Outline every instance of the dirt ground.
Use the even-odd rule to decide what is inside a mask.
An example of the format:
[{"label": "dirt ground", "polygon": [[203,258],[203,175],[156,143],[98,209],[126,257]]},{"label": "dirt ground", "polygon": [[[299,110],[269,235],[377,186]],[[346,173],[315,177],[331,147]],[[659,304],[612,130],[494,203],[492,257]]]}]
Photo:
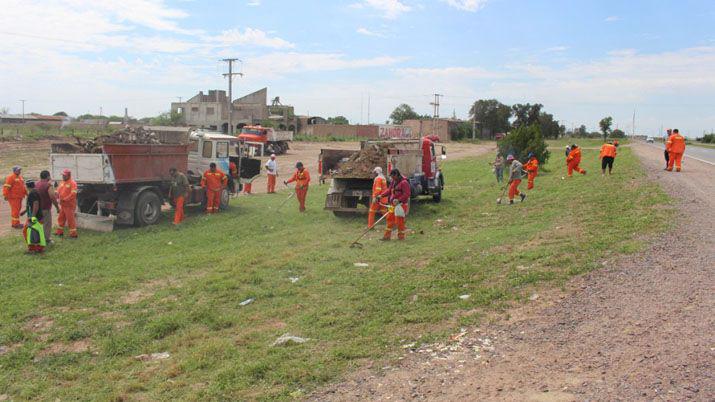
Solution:
[{"label": "dirt ground", "polygon": [[327,388],[311,396],[311,400],[501,400],[524,401],[621,400],[714,400],[715,312],[715,237],[711,234],[715,223],[715,167],[686,158],[683,173],[663,172],[662,153],[657,149],[636,143],[633,147],[654,180],[677,200],[677,228],[653,240],[644,252],[603,262],[605,268],[573,280],[564,291],[532,297],[528,305],[510,312],[509,317],[455,334],[449,343],[412,349],[407,344],[405,355],[395,367],[365,368],[352,375],[344,382]]},{"label": "dirt ground", "polygon": [[[49,154],[52,141],[37,141],[35,142],[0,142],[0,173],[3,178],[10,173],[12,166],[17,165],[24,167],[23,177],[37,179],[41,170],[46,169],[49,161]],[[294,170],[295,162],[302,161],[313,176],[314,181],[318,179],[317,170],[318,156],[322,148],[359,150],[359,142],[327,142],[323,143],[301,142],[293,142],[288,154],[278,156],[279,177],[277,188],[278,192],[284,188],[282,181],[288,179]],[[494,144],[482,144],[478,145],[458,143],[448,143],[447,150],[449,159],[458,159],[481,154],[495,148]],[[5,202],[0,200],[0,237],[14,232],[9,226],[9,205]],[[266,192],[266,175],[263,171],[261,175],[253,181],[252,192],[257,194]],[[262,158],[263,164],[268,158]]]}]

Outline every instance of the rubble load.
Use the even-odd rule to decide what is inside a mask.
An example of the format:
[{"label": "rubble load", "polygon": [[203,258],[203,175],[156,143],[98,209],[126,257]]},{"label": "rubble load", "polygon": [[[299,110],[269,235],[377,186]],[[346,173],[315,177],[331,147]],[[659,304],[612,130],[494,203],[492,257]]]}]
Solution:
[{"label": "rubble load", "polygon": [[386,172],[387,148],[382,144],[370,144],[350,157],[347,161],[339,163],[332,176],[335,178],[372,178],[372,173],[374,168],[379,166]]},{"label": "rubble load", "polygon": [[107,135],[98,136],[90,140],[84,140],[75,136],[76,144],[53,144],[53,153],[102,153],[102,145],[107,144],[178,144],[185,143],[188,138],[188,129],[184,133],[180,130],[168,132],[159,132],[142,127],[137,127],[126,126],[126,127]]}]

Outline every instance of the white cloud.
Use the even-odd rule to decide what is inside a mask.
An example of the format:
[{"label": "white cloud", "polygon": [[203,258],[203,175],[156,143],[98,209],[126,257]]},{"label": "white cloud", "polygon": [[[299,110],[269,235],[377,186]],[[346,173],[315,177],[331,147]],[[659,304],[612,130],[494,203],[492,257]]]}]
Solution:
[{"label": "white cloud", "polygon": [[369,36],[385,38],[385,35],[379,32],[372,31],[366,28],[362,27],[361,27],[356,30],[356,32],[362,35]]},{"label": "white cloud", "polygon": [[261,0],[249,0],[247,3],[248,6],[256,7],[261,5]]},{"label": "white cloud", "polygon": [[412,10],[413,8],[403,3],[399,0],[364,0],[359,3],[352,3],[349,7],[356,9],[361,9],[367,7],[374,9],[380,12],[384,18],[391,19],[396,19],[401,15]]},{"label": "white cloud", "polygon": [[487,4],[487,0],[440,0],[446,3],[450,6],[458,9],[471,12],[475,12],[482,8]]},{"label": "white cloud", "polygon": [[242,32],[237,28],[224,31],[218,36],[209,39],[210,42],[217,42],[224,46],[243,45],[248,45],[275,48],[294,48],[295,45],[283,39],[276,37],[271,37],[265,32],[259,29],[248,27]]},{"label": "white cloud", "polygon": [[396,70],[397,74],[404,77],[410,77],[423,79],[450,78],[455,80],[476,79],[491,79],[503,77],[505,76],[503,74],[478,67],[446,67],[442,68],[401,68]]},{"label": "white cloud", "polygon": [[568,47],[564,46],[555,46],[546,49],[546,52],[555,53],[559,53],[568,50]]},{"label": "white cloud", "polygon": [[620,21],[621,18],[618,16],[609,16],[604,19],[604,22],[610,23]]},{"label": "white cloud", "polygon": [[350,59],[345,54],[331,53],[311,53],[284,52],[268,54],[247,59],[244,68],[246,76],[263,77],[281,77],[293,74],[307,72],[333,71],[391,66],[403,60],[395,57],[383,56],[361,59]]}]

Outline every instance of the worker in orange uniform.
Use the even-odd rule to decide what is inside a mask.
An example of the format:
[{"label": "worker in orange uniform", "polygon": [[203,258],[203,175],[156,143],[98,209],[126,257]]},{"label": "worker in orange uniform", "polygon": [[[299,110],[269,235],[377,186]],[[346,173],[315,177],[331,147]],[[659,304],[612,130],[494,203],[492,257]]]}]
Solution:
[{"label": "worker in orange uniform", "polygon": [[374,176],[371,199],[368,215],[368,228],[372,228],[374,226],[376,213],[384,214],[388,211],[384,205],[387,201],[381,195],[387,188],[387,181],[384,175],[381,167],[375,167],[373,170],[373,178]]},{"label": "worker in orange uniform", "polygon": [[668,165],[666,171],[672,171],[674,164],[677,172],[681,172],[682,163],[682,159],[686,146],[685,142],[685,138],[680,134],[678,129],[673,129],[672,133],[668,139],[666,143],[666,150],[668,151],[669,155]]},{"label": "worker in orange uniform", "polygon": [[509,174],[509,183],[508,181],[509,189],[508,193],[509,199],[509,203],[514,205],[514,199],[516,195],[519,195],[522,203],[526,199],[526,194],[520,191],[518,187],[522,181],[524,172],[523,164],[519,161],[512,155],[508,155],[506,160],[508,165],[510,169]]},{"label": "worker in orange uniform", "polygon": [[231,161],[229,164],[228,187],[231,194],[234,195],[237,193],[236,184],[237,180],[239,180],[238,168],[235,162]]},{"label": "worker in orange uniform", "polygon": [[534,182],[535,178],[538,174],[539,162],[533,152],[529,152],[528,157],[529,159],[526,164],[523,165],[523,169],[527,172],[527,176],[528,182],[527,189],[531,191],[534,187]]},{"label": "worker in orange uniform", "polygon": [[172,179],[169,195],[174,201],[175,211],[173,223],[175,225],[179,225],[184,219],[184,207],[185,199],[188,194],[190,184],[185,174],[178,172],[176,168],[172,167],[169,171]]},{"label": "worker in orange uniform", "polygon": [[267,193],[271,194],[275,193],[275,189],[278,172],[278,168],[276,160],[276,155],[271,153],[270,158],[266,163],[265,166],[267,173]]},{"label": "worker in orange uniform", "polygon": [[398,232],[398,240],[404,240],[406,233],[406,216],[409,211],[409,202],[411,194],[411,188],[407,179],[401,175],[398,169],[392,169],[390,173],[390,183],[387,189],[380,196],[387,197],[389,205],[386,218],[387,224],[382,241],[388,241],[391,239],[392,233],[396,225]]},{"label": "worker in orange uniform", "polygon": [[3,198],[9,203],[11,212],[11,227],[17,229],[23,229],[24,226],[20,223],[20,212],[22,208],[22,202],[28,193],[24,180],[21,174],[23,170],[18,166],[12,167],[12,173],[6,177],[3,187]]},{"label": "worker in orange uniform", "polygon": [[567,159],[567,172],[569,177],[572,177],[574,171],[578,172],[585,175],[586,171],[580,168],[579,166],[581,159],[581,150],[576,144],[572,144]]},{"label": "worker in orange uniform", "polygon": [[219,210],[222,190],[228,185],[228,178],[226,174],[217,168],[216,164],[212,162],[209,166],[209,170],[204,172],[201,182],[201,187],[205,189],[207,198],[206,213],[210,214],[217,213]]},{"label": "worker in orange uniform", "polygon": [[75,217],[77,205],[77,184],[71,177],[71,172],[69,169],[65,169],[62,173],[62,180],[59,185],[56,192],[60,207],[57,223],[58,226],[54,234],[58,236],[63,236],[65,224],[69,228],[70,232],[69,237],[74,238],[78,237]]},{"label": "worker in orange uniform", "polygon": [[605,176],[606,169],[608,166],[608,170],[609,176],[612,172],[612,168],[617,153],[617,149],[615,143],[611,142],[607,142],[602,145],[599,156],[599,160],[601,158],[602,176]]},{"label": "worker in orange uniform", "polygon": [[295,182],[296,184],[295,188],[296,196],[299,202],[299,208],[300,212],[304,212],[306,210],[305,203],[307,195],[309,185],[310,181],[310,176],[308,171],[304,167],[303,163],[299,161],[296,164],[296,172],[291,176],[292,177],[283,183],[286,185],[290,183]]}]

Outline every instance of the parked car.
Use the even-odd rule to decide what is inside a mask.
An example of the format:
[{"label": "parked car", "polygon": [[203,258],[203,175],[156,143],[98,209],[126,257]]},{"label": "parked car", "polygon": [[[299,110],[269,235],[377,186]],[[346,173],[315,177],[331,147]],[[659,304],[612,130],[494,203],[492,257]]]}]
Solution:
[{"label": "parked car", "polygon": [[647,143],[654,143],[654,138],[652,137],[647,137],[646,140]]}]

